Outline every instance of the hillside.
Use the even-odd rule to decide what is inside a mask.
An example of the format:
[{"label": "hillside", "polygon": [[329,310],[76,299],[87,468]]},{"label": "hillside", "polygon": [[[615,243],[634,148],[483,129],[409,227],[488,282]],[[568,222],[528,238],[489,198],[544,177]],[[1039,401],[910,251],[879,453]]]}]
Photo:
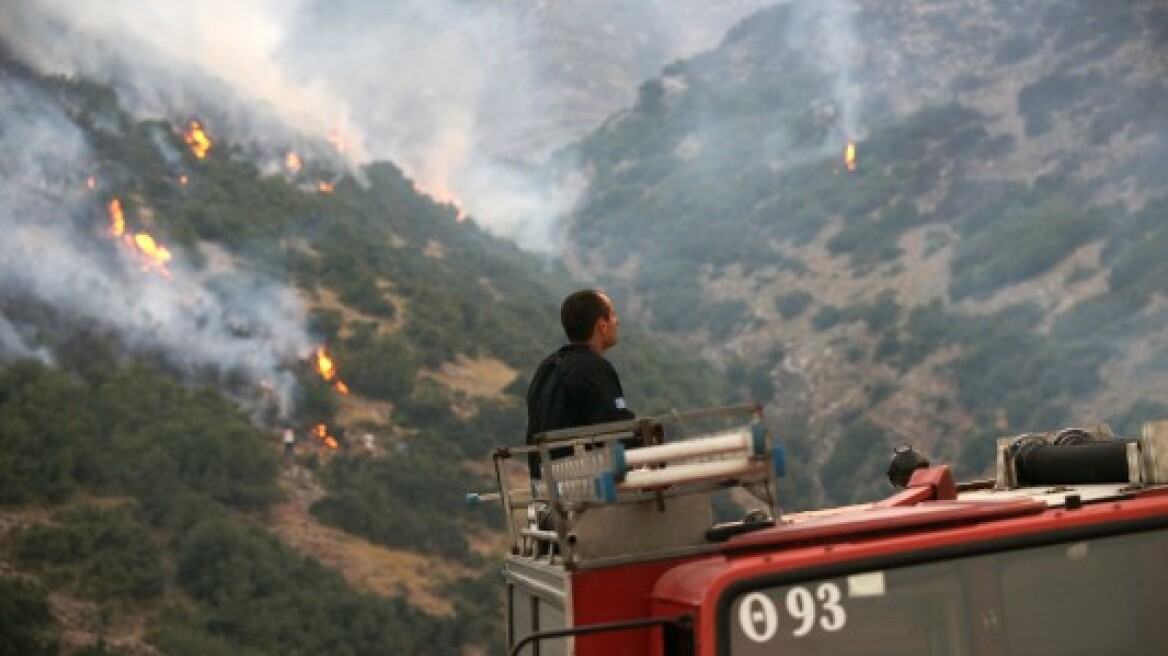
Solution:
[{"label": "hillside", "polygon": [[[728,367],[767,398],[805,472],[797,504],[856,500],[880,493],[886,454],[894,443],[911,442],[970,476],[986,472],[994,438],[1003,433],[1106,421],[1129,434],[1137,420],[1168,413],[1163,260],[1155,254],[1168,246],[1168,186],[1160,173],[1168,162],[1168,32],[1168,14],[1160,2],[1037,2],[949,0],[926,3],[788,3],[761,11],[738,25],[715,52],[671,65],[641,86],[637,105],[614,116],[578,146],[590,173],[587,188],[570,224],[567,262],[578,275],[596,276],[649,325]],[[847,142],[855,141],[855,171],[843,161]]]},{"label": "hillside", "polygon": [[[554,311],[562,294],[586,281],[608,288],[623,310],[622,345],[612,353],[634,409],[645,415],[754,397],[763,402],[793,466],[780,496],[792,508],[869,498],[888,491],[882,474],[891,445],[908,441],[969,477],[984,474],[996,435],[1104,420],[1125,436],[1144,418],[1168,416],[1167,322],[1168,184],[1161,174],[1168,159],[1168,12],[1157,2],[966,0],[863,2],[782,3],[747,17],[711,52],[672,63],[636,88],[636,101],[558,158],[582,163],[587,185],[565,229],[562,257],[536,256],[488,233],[445,189],[415,179],[391,160],[354,163],[342,135],[312,135],[270,122],[288,107],[248,108],[226,82],[189,90],[186,71],[155,87],[134,85],[133,67],[112,66],[98,77],[47,74],[0,46],[0,226],[0,600],[0,631],[20,654],[501,654],[497,570],[499,518],[465,508],[462,493],[490,484],[484,464],[490,446],[518,438],[527,371],[561,339]],[[622,66],[651,60],[658,44],[631,41],[565,73],[556,101],[580,108],[579,119],[532,124],[532,131],[576,129],[630,88]],[[614,41],[566,31],[562,52],[592,51]],[[406,130],[411,145],[448,144],[439,155],[462,152],[444,136]],[[280,432],[289,426],[299,437],[292,462],[281,459]],[[434,97],[467,92],[459,80],[421,85]],[[503,132],[501,148],[535,152],[527,136]],[[527,18],[552,25],[571,13],[556,6]],[[847,141],[856,142],[855,171],[843,162]],[[365,128],[398,118],[389,110]]]},{"label": "hillside", "polygon": [[[0,49],[0,141],[13,156],[0,163],[0,219],[7,237],[0,246],[0,557],[0,632],[28,654],[499,653],[498,516],[465,508],[464,493],[490,485],[484,466],[491,447],[519,439],[527,372],[562,339],[556,315],[560,296],[577,285],[562,266],[490,235],[450,204],[436,201],[388,161],[353,168],[327,143],[258,144],[190,117],[139,119],[129,114],[112,88],[88,79],[41,75]],[[679,348],[660,344],[631,324],[613,358],[630,385],[629,404],[643,414],[724,402],[744,395]],[[286,425],[298,435],[294,462],[281,462],[280,434]]]}]

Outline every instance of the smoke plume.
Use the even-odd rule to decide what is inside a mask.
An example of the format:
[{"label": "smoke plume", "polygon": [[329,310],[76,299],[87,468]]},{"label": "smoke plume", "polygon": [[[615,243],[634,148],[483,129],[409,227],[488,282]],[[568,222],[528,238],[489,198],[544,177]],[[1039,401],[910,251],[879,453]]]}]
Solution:
[{"label": "smoke plume", "polygon": [[208,0],[194,4],[152,3],[132,6],[110,0],[13,0],[0,7],[0,33],[17,54],[43,72],[82,76],[112,84],[135,116],[176,121],[198,115],[220,138],[281,146],[296,138],[343,141],[350,165],[381,159],[397,162],[424,189],[441,199],[453,195],[478,223],[529,248],[553,250],[554,223],[574,202],[572,162],[558,161],[556,172],[549,169],[548,155],[592,128],[611,112],[633,102],[636,85],[670,60],[713,46],[730,24],[769,0],[735,0],[711,6],[704,1],[674,0],[630,4],[616,0],[565,3],[450,0],[408,0],[390,3],[373,0]]},{"label": "smoke plume", "polygon": [[147,268],[124,239],[110,235],[100,185],[87,186],[85,162],[92,160],[84,135],[53,102],[19,79],[0,78],[0,151],[7,153],[0,163],[0,287],[0,357],[35,357],[49,361],[48,349],[33,340],[32,321],[21,316],[30,304],[51,309],[72,325],[114,334],[131,351],[162,352],[168,364],[192,373],[242,381],[253,390],[264,388],[276,397],[265,399],[287,412],[293,378],[285,366],[309,355],[304,311],[292,289],[229,264],[196,271],[178,259],[170,261],[171,278]]}]

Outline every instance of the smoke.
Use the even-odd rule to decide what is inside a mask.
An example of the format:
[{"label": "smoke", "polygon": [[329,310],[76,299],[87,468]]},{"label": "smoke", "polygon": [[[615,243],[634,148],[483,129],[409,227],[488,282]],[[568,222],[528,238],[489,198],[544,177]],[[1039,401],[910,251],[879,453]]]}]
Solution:
[{"label": "smoke", "polygon": [[84,76],[113,85],[136,116],[179,121],[198,115],[215,138],[271,144],[275,151],[298,138],[343,138],[349,163],[355,166],[375,159],[392,160],[437,197],[452,193],[476,220],[496,233],[534,249],[554,250],[555,224],[573,205],[576,174],[570,161],[550,168],[549,155],[600,123],[610,112],[633,103],[636,85],[670,60],[713,45],[728,25],[770,0],[734,0],[715,4],[694,0],[539,2],[508,0],[270,0],[127,4],[109,0],[13,0],[0,6],[0,30],[15,52],[42,72]]},{"label": "smoke", "polygon": [[[45,307],[66,318],[71,325],[113,334],[128,348],[137,352],[163,352],[168,363],[189,373],[242,382],[248,390],[266,389],[274,398],[260,398],[287,412],[294,379],[285,366],[309,354],[304,309],[291,289],[226,263],[197,271],[178,260],[170,262],[171,279],[143,266],[143,261],[127,243],[107,233],[109,223],[99,191],[87,189],[85,163],[92,160],[84,136],[53,102],[16,78],[0,78],[0,151],[7,154],[0,162],[0,285],[0,300],[13,299],[12,308]],[[0,356],[51,359],[45,346],[30,340],[36,321],[10,312],[0,318]]]},{"label": "smoke", "polygon": [[831,70],[835,71],[834,93],[841,108],[841,123],[846,134],[851,138],[858,137],[859,125],[858,111],[860,100],[860,88],[853,76],[858,47],[856,35],[854,0],[830,0],[813,4],[823,12],[824,34],[828,60]]},{"label": "smoke", "polygon": [[861,128],[859,114],[862,99],[856,74],[860,47],[857,35],[855,0],[816,0],[791,3],[794,11],[787,38],[819,53],[822,67],[832,78],[832,91],[839,113],[838,122],[846,140],[860,137]]}]

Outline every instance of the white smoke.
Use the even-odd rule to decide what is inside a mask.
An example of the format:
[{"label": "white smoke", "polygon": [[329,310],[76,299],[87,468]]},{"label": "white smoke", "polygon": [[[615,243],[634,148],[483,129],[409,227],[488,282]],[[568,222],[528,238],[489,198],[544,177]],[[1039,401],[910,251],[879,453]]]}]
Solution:
[{"label": "white smoke", "polygon": [[861,89],[856,73],[860,65],[860,44],[857,33],[856,16],[857,10],[855,0],[804,0],[791,3],[795,13],[786,37],[790,42],[818,53],[822,67],[832,78],[832,92],[839,112],[838,123],[845,139],[856,139],[861,137],[860,109],[862,100]]},{"label": "white smoke", "polygon": [[858,47],[855,19],[856,9],[853,0],[826,0],[814,4],[823,12],[824,35],[829,67],[836,73],[834,93],[841,108],[841,123],[845,132],[849,138],[858,138],[860,129],[859,120],[860,88],[858,81],[854,79],[854,72],[857,65]]},{"label": "white smoke", "polygon": [[[109,225],[99,191],[87,189],[85,164],[93,160],[84,136],[56,105],[17,79],[0,78],[0,152],[7,153],[0,163],[0,298],[17,299],[13,305],[27,306],[27,299],[57,312],[75,325],[111,333],[135,351],[164,351],[167,362],[188,371],[241,379],[254,389],[267,388],[282,411],[288,411],[293,378],[285,366],[308,355],[310,346],[303,307],[291,289],[261,276],[225,266],[197,271],[177,258],[169,264],[173,274],[169,279],[156,270],[143,270],[143,261],[125,242],[106,233]],[[0,348],[5,356],[29,356],[50,359],[44,345],[28,341],[26,326],[11,313],[0,318]]]},{"label": "white smoke", "polygon": [[0,359],[36,359],[48,364],[53,364],[52,354],[46,348],[33,346],[18,327],[10,322],[0,313]]},{"label": "white smoke", "polygon": [[113,0],[11,0],[0,4],[0,33],[18,55],[43,72],[81,75],[112,84],[136,116],[172,120],[208,116],[207,129],[232,141],[271,143],[293,138],[344,135],[352,165],[380,159],[396,162],[425,189],[440,197],[452,192],[477,222],[528,247],[551,251],[555,223],[574,202],[572,175],[548,176],[547,155],[598,124],[611,111],[633,103],[636,85],[670,60],[713,45],[728,25],[769,0],[733,0],[712,5],[704,0],[659,0],[632,4],[619,0],[564,1],[472,0],[206,0],[196,3],[124,3]]}]

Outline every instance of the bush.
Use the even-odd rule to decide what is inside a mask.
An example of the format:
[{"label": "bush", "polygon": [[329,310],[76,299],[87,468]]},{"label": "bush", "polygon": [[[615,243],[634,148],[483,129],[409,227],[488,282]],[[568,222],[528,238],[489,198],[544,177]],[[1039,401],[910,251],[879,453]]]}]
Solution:
[{"label": "bush", "polygon": [[0,656],[56,656],[59,652],[56,623],[51,615],[46,592],[39,584],[27,579],[4,576],[0,578]]},{"label": "bush", "polygon": [[778,296],[775,301],[775,306],[781,317],[785,320],[790,320],[796,318],[803,313],[813,300],[813,296],[808,292],[797,290],[798,291],[787,292]]},{"label": "bush", "polygon": [[90,506],[77,509],[59,512],[54,518],[55,524],[33,526],[17,533],[14,542],[14,553],[22,564],[47,573],[50,579],[70,587],[83,596],[99,600],[146,600],[161,594],[165,580],[161,552],[147,529],[120,510],[104,511]]},{"label": "bush", "polygon": [[1081,206],[1068,196],[1058,194],[1044,198],[1034,196],[1021,200],[996,220],[981,227],[958,242],[951,265],[950,294],[955,301],[972,296],[988,295],[1002,286],[1026,280],[1048,271],[1071,254],[1076,248],[1104,235],[1109,225],[1108,210]]},{"label": "bush", "polygon": [[1134,438],[1140,435],[1143,424],[1150,421],[1159,421],[1168,420],[1168,403],[1146,399],[1140,399],[1130,404],[1125,411],[1109,419],[1109,423],[1119,437]]},{"label": "bush", "polygon": [[178,615],[153,635],[170,653],[194,654],[204,647],[215,653],[250,654],[299,653],[369,655],[384,654],[458,653],[462,644],[478,642],[482,636],[471,636],[454,620],[444,620],[428,616],[401,599],[388,599],[351,590],[337,573],[289,550],[278,539],[258,529],[246,528],[230,520],[214,520],[197,525],[178,542],[177,574],[180,584],[203,608],[198,614]]},{"label": "bush", "polygon": [[887,455],[890,451],[888,439],[882,429],[867,419],[858,419],[845,427],[831,454],[820,470],[820,475],[829,502],[836,504],[850,503],[860,500],[864,494],[876,488],[874,482],[884,480],[882,468],[887,462]]}]

